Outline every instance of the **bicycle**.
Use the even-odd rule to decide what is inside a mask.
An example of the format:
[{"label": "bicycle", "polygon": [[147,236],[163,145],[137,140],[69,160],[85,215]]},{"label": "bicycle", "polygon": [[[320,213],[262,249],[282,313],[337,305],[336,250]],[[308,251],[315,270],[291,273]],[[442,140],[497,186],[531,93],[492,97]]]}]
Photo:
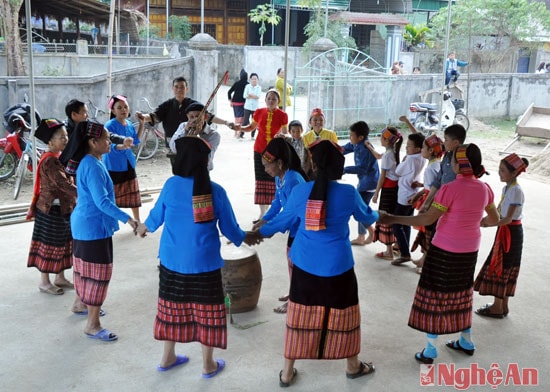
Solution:
[{"label": "bicycle", "polygon": [[[28,132],[21,132],[20,137],[24,144],[24,149],[15,170],[15,177],[14,192],[13,196],[14,200],[17,200],[27,171],[32,172],[34,166],[32,157],[33,151],[32,139],[25,134]],[[39,161],[42,154],[45,150],[45,146],[39,147],[39,143],[37,143],[36,153],[37,152],[36,162]],[[32,127],[20,116],[16,115],[28,131]]]},{"label": "bicycle", "polygon": [[[159,138],[162,143],[166,142],[165,141],[165,135],[163,131],[154,126],[153,126],[146,122],[145,126],[140,143],[137,148],[136,155],[136,160],[146,160],[151,158],[157,153],[159,145]],[[139,101],[146,103],[150,111],[153,111],[154,109],[147,98],[141,97]],[[136,129],[139,127],[139,121],[133,124]]]},{"label": "bicycle", "polygon": [[[7,109],[4,113],[4,120],[3,124],[6,130],[6,136],[0,139],[0,181],[5,180],[15,174],[18,163],[23,154],[25,143],[22,137],[26,131],[30,135],[30,126],[28,126],[31,119],[30,108],[25,99],[24,103],[17,104]],[[37,123],[39,123],[41,118],[38,112],[34,112]]]},{"label": "bicycle", "polygon": [[88,101],[87,105],[89,109],[93,109],[93,114],[94,115],[89,118],[92,121],[99,122],[101,122],[97,119],[98,115],[104,116],[106,113],[105,111],[96,106],[94,102],[90,99],[88,99]]}]

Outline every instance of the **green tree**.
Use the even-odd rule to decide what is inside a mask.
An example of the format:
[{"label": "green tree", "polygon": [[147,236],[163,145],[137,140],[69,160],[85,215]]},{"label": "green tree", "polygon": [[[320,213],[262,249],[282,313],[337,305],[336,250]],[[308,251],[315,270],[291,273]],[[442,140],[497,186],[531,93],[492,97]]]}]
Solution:
[{"label": "green tree", "polygon": [[[149,38],[156,39],[162,38],[161,37],[161,31],[160,26],[151,24],[150,26],[149,24]],[[144,39],[147,37],[147,26],[145,25],[146,26],[140,26],[138,29],[139,38]]]},{"label": "green tree", "polygon": [[174,39],[185,40],[189,40],[191,37],[191,25],[187,16],[181,16],[171,15],[169,18],[169,27],[171,31],[169,38]]},{"label": "green tree", "polygon": [[0,0],[0,9],[2,12],[2,28],[5,39],[5,47],[7,62],[7,76],[23,76],[27,74],[23,63],[23,51],[18,22],[19,18],[19,11],[23,3],[23,0]]},{"label": "green tree", "polygon": [[433,47],[433,41],[431,38],[431,30],[428,26],[424,25],[410,25],[405,26],[405,30],[403,36],[406,43],[413,47],[429,47],[429,48]]},{"label": "green tree", "polygon": [[[325,9],[323,6],[324,0],[300,0],[297,4],[314,10],[308,23],[304,28],[304,33],[308,38],[304,44],[304,48],[307,53],[309,53],[313,44],[319,39],[325,36]],[[344,29],[347,27],[344,22],[336,20],[331,20],[326,27],[326,37],[335,43],[339,47],[347,47],[355,49],[357,48],[354,38],[348,35],[343,34]]]},{"label": "green tree", "polygon": [[260,24],[259,30],[261,47],[263,44],[263,37],[267,29],[266,27],[266,23],[270,24],[273,26],[277,26],[280,22],[282,18],[278,15],[276,10],[272,8],[269,4],[260,4],[254,9],[249,12],[248,15],[253,23]]},{"label": "green tree", "polygon": [[[481,71],[486,72],[493,69],[495,65],[499,63],[512,54],[517,52],[520,47],[525,47],[530,45],[527,40],[550,30],[550,13],[543,2],[531,2],[527,0],[462,0],[452,5],[451,30],[449,44],[451,48],[459,51],[468,49],[468,44],[472,41],[471,47],[481,66]],[[430,23],[435,40],[440,48],[444,44],[447,20],[447,7],[443,7],[431,20]],[[475,36],[475,41],[471,38]]]}]

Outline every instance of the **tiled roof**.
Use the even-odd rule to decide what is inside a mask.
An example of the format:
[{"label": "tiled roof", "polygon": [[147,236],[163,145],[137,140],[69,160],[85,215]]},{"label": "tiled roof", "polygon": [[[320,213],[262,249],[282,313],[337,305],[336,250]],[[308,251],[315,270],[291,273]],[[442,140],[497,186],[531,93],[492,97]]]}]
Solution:
[{"label": "tiled roof", "polygon": [[352,24],[373,25],[393,25],[404,26],[410,23],[407,19],[401,16],[392,14],[386,14],[364,13],[342,11],[334,14],[330,16],[330,20],[339,20],[348,23]]}]

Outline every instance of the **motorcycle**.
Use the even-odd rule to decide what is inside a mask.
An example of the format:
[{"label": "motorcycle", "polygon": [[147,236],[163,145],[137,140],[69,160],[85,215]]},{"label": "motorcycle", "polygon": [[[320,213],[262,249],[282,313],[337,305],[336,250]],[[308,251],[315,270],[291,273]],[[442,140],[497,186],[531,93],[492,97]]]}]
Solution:
[{"label": "motorcycle", "polygon": [[[0,139],[0,180],[4,180],[12,176],[15,172],[19,161],[23,155],[26,147],[26,140],[30,134],[30,114],[31,108],[26,102],[9,107],[3,114],[4,118],[3,124],[6,131],[6,137]],[[40,115],[35,113],[37,123],[40,122]]]},{"label": "motorcycle", "polygon": [[451,99],[451,93],[444,90],[441,119],[438,116],[438,105],[429,103],[417,102],[411,103],[409,109],[409,119],[418,131],[426,135],[426,136],[438,131],[440,120],[442,131],[449,126],[455,124],[459,124],[463,126],[467,132],[469,128],[470,122],[464,111],[464,100],[460,99]]}]

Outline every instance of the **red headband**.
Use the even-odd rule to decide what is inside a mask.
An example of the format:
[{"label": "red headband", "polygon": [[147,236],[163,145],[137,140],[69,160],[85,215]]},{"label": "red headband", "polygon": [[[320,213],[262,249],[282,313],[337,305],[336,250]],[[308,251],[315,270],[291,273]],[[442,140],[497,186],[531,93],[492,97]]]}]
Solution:
[{"label": "red headband", "polygon": [[310,119],[315,116],[319,116],[323,117],[324,120],[325,118],[325,116],[321,108],[314,108],[311,113],[310,115]]},{"label": "red headband", "polygon": [[438,136],[434,134],[426,138],[425,141],[428,147],[432,149],[435,156],[439,157],[444,154],[443,147],[443,142]]},{"label": "red headband", "polygon": [[512,153],[502,160],[508,162],[514,169],[514,171],[517,171],[518,175],[521,173],[526,171],[527,166],[523,160],[516,154]]},{"label": "red headband", "polygon": [[398,131],[397,134],[393,134],[389,129],[385,128],[382,132],[382,137],[388,140],[391,145],[394,145],[402,136]]},{"label": "red headband", "polygon": [[469,160],[467,156],[467,149],[468,145],[458,147],[455,153],[455,157],[457,162],[459,166],[459,173],[465,175],[473,175],[473,170]]}]

